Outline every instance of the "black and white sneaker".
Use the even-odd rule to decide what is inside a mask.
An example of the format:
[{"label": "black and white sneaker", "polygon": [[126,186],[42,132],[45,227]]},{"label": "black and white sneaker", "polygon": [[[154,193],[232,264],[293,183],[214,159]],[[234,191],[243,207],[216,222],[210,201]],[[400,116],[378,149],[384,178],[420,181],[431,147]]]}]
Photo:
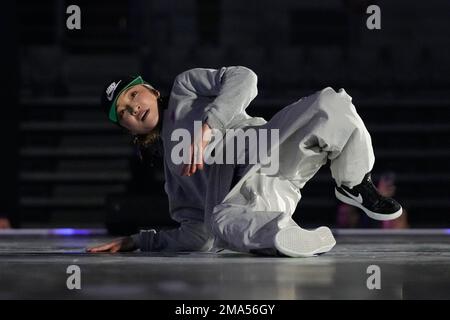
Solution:
[{"label": "black and white sneaker", "polygon": [[362,183],[352,188],[351,189],[343,185],[335,187],[335,194],[338,199],[343,202],[350,205],[355,206],[363,210],[370,218],[383,221],[397,219],[402,213],[402,206],[394,199],[382,196],[375,187],[372,182],[370,173],[367,173],[364,177]]}]

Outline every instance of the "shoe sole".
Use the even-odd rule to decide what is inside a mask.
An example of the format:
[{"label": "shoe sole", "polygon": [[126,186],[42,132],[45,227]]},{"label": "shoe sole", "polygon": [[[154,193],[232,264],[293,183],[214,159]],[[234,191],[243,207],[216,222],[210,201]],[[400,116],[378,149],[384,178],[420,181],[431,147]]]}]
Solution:
[{"label": "shoe sole", "polygon": [[311,231],[303,229],[297,226],[291,226],[283,229],[278,232],[275,237],[275,246],[278,251],[283,254],[290,257],[310,257],[330,251],[335,246],[336,242],[334,237],[330,229],[326,227],[321,227]]},{"label": "shoe sole", "polygon": [[371,211],[366,208],[360,203],[342,194],[335,188],[335,194],[337,198],[338,199],[343,202],[350,205],[357,207],[364,211],[369,217],[375,220],[384,221],[394,220],[395,219],[401,216],[402,212],[402,207],[397,211],[391,214],[381,214],[374,212]]}]

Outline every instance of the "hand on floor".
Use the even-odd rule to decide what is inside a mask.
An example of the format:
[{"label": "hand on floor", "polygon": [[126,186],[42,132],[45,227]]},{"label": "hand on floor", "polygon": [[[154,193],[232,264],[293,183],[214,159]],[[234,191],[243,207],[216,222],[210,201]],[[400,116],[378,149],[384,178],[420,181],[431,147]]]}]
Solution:
[{"label": "hand on floor", "polygon": [[136,250],[137,248],[132,238],[130,237],[124,237],[122,238],[116,239],[109,243],[89,248],[86,249],[86,252],[93,253],[110,252],[108,253],[124,252],[128,252]]}]

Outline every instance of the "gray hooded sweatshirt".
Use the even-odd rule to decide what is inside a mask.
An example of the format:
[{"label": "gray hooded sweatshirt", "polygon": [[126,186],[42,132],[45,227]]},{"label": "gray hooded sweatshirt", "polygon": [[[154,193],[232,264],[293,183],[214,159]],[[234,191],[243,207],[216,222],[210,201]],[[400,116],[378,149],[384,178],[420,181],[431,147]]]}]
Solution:
[{"label": "gray hooded sweatshirt", "polygon": [[[332,176],[339,187],[342,183],[350,188],[361,182],[366,173],[371,171],[375,160],[370,134],[358,114],[350,96],[341,88],[336,92],[332,87],[327,87],[308,96],[303,97],[278,111],[268,122],[263,119],[249,117],[245,110],[257,93],[257,76],[250,70],[243,67],[229,67],[218,70],[204,69],[192,69],[177,76],[171,94],[168,108],[163,115],[162,135],[164,147],[166,189],[169,199],[171,217],[180,223],[180,227],[172,230],[147,230],[133,237],[142,251],[212,251],[223,248],[246,252],[269,249],[274,254],[274,240],[278,232],[284,228],[297,225],[292,216],[301,197],[301,189],[329,159]],[[243,166],[242,176],[230,190],[237,165],[213,163],[191,176],[181,176],[182,165],[173,163],[171,154],[179,142],[178,138],[172,139],[172,133],[181,128],[188,130],[192,139],[195,120],[206,122],[223,135],[227,129],[249,128],[256,127],[258,141],[252,142],[252,146],[260,147],[259,142],[264,140],[264,130],[276,129],[280,136],[268,150],[275,155],[269,161],[279,166],[275,173],[262,172],[263,161]]]},{"label": "gray hooded sweatshirt", "polygon": [[179,74],[175,79],[171,92],[168,107],[163,114],[163,120],[162,136],[164,151],[165,190],[169,201],[169,211],[171,218],[181,224],[178,228],[167,230],[143,230],[139,233],[132,236],[137,246],[143,251],[207,251],[221,248],[227,246],[212,234],[210,223],[210,217],[214,207],[221,202],[230,190],[234,173],[236,167],[232,164],[205,164],[204,170],[199,170],[192,176],[181,176],[182,164],[176,166],[171,159],[172,148],[180,142],[179,137],[173,141],[172,134],[175,129],[182,128],[187,129],[193,137],[194,131],[194,121],[206,122],[212,129],[217,129],[224,135],[226,129],[232,129],[263,125],[268,121],[260,117],[250,117],[245,110],[257,94],[257,75],[250,69],[240,66],[231,66],[218,69],[195,68]]}]

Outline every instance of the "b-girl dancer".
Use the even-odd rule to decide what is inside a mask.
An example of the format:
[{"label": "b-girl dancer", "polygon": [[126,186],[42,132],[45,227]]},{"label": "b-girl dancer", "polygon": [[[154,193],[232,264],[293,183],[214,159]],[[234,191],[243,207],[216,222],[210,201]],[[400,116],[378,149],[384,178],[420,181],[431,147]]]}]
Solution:
[{"label": "b-girl dancer", "polygon": [[[391,198],[381,196],[372,182],[370,173],[375,159],[370,136],[349,95],[342,89],[336,91],[328,87],[302,98],[280,110],[268,121],[262,118],[248,116],[246,109],[257,94],[257,75],[251,70],[240,65],[216,69],[197,68],[186,71],[176,77],[168,101],[161,98],[160,92],[140,77],[125,77],[108,84],[102,95],[102,105],[110,120],[126,129],[143,149],[160,139],[163,145],[165,188],[169,201],[170,216],[181,225],[171,230],[143,230],[138,234],[88,249],[89,252],[145,251],[213,251],[225,248],[238,251],[295,257],[306,257],[328,252],[336,243],[329,227],[320,227],[314,230],[304,230],[291,217],[301,197],[301,189],[329,159],[335,186],[334,193],[339,200],[362,209],[370,217],[377,220],[393,220],[403,213],[400,204]],[[278,130],[278,144],[270,147],[279,154],[277,174],[266,174],[261,163],[252,164],[205,163],[202,156],[209,144],[212,131],[225,135],[228,129],[257,129]],[[194,136],[194,121],[201,121],[201,141],[195,150],[193,141],[188,161],[180,164],[173,161],[173,149],[177,143],[172,134],[177,129],[186,129]],[[200,154],[201,161],[195,161],[195,156]]]}]

